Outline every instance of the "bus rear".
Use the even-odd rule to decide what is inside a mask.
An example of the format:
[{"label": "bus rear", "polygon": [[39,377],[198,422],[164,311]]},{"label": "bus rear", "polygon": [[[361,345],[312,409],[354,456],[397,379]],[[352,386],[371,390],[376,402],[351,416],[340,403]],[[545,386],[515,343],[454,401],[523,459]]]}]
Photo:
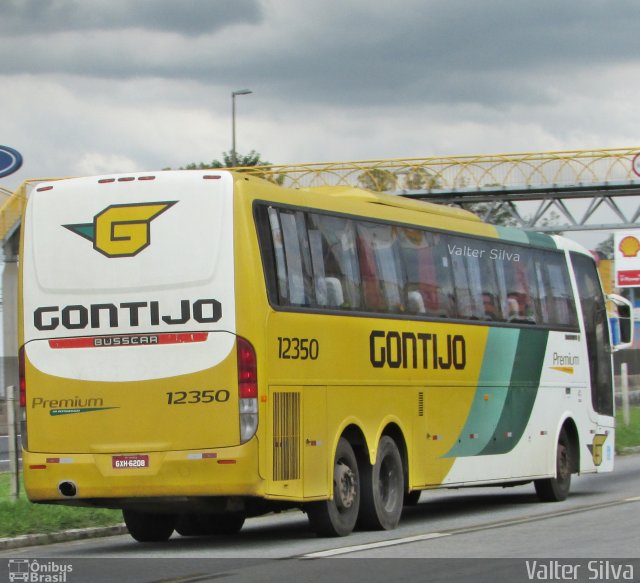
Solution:
[{"label": "bus rear", "polygon": [[30,196],[24,216],[21,254],[20,397],[27,423],[23,435],[25,486],[31,501],[83,503],[145,511],[150,501],[169,503],[182,496],[226,496],[254,494],[258,481],[254,434],[257,422],[256,365],[252,344],[236,336],[234,286],[233,176],[229,173],[163,172],[73,179],[41,183]]}]

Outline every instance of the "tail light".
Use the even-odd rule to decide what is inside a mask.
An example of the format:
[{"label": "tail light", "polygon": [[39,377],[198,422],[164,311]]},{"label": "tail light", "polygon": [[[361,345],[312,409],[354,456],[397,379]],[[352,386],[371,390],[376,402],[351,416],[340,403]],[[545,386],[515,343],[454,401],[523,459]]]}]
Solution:
[{"label": "tail light", "polygon": [[19,403],[21,408],[26,408],[26,387],[25,368],[25,364],[24,345],[19,350],[18,356],[19,388]]},{"label": "tail light", "polygon": [[28,449],[28,441],[26,421],[26,413],[27,397],[25,354],[24,346],[20,346],[18,353],[19,392],[20,418],[20,430],[22,445],[24,449]]},{"label": "tail light", "polygon": [[255,350],[249,341],[239,336],[237,338],[237,359],[238,379],[239,401],[240,425],[240,439],[243,444],[254,436],[257,429],[258,421],[258,392],[257,369],[257,360]]}]

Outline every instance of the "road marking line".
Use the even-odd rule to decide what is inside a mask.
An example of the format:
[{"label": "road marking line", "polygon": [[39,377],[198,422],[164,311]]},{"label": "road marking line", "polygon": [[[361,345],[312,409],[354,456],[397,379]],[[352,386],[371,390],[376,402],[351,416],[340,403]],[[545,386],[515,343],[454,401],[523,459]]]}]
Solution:
[{"label": "road marking line", "polygon": [[301,558],[323,558],[379,548],[401,545],[416,542],[436,539],[456,535],[467,534],[480,531],[508,527],[562,517],[564,516],[602,509],[640,501],[640,496],[606,502],[569,508],[553,512],[533,515],[527,515],[501,521],[471,525],[446,532],[437,532],[377,542],[338,548],[301,555]]},{"label": "road marking line", "polygon": [[435,532],[421,535],[417,535],[403,538],[351,546],[333,549],[306,554],[301,557],[306,558],[323,558],[360,551],[393,546],[406,544],[414,542],[435,539],[450,536],[450,533],[441,533]]}]

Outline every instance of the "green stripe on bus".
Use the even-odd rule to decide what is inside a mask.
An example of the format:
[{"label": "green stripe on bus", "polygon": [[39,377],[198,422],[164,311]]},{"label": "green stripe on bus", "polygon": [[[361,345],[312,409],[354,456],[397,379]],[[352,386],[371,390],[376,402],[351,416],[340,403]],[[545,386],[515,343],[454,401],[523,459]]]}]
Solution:
[{"label": "green stripe on bus", "polygon": [[548,337],[548,331],[523,328],[520,332],[509,388],[504,408],[491,440],[479,455],[486,455],[506,453],[512,450],[520,440],[528,423],[538,392]]},{"label": "green stripe on bus", "polygon": [[505,328],[491,328],[489,332],[476,392],[470,410],[468,417],[456,443],[444,457],[464,457],[478,455],[484,450],[494,436],[496,428],[502,416],[506,400],[508,396],[508,387],[504,384],[506,379],[510,379],[513,373],[513,365],[516,358],[520,330]]},{"label": "green stripe on bus", "polygon": [[500,240],[517,243],[528,244],[529,240],[526,233],[522,230],[511,227],[499,226],[495,226]]},{"label": "green stripe on bus", "polygon": [[551,236],[541,233],[530,231],[525,231],[531,245],[551,249],[558,249],[555,241]]},{"label": "green stripe on bus", "polygon": [[532,231],[523,231],[512,227],[496,226],[496,230],[500,239],[501,240],[509,242],[525,244],[550,249],[557,249],[557,246],[554,240],[551,236],[545,234]]}]

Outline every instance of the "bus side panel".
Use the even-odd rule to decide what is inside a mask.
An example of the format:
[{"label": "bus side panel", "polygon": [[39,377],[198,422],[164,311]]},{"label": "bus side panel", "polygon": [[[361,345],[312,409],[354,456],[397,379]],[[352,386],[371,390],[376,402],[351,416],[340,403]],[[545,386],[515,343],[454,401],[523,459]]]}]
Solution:
[{"label": "bus side panel", "polygon": [[547,446],[541,437],[547,434],[549,419],[545,420],[545,425],[537,429],[532,421],[534,408],[541,398],[540,383],[543,361],[547,345],[548,333],[543,330],[506,328],[491,328],[488,333],[477,385],[471,392],[468,404],[452,403],[450,409],[465,415],[462,425],[457,428],[450,424],[446,409],[436,401],[429,404],[428,411],[441,419],[439,427],[430,420],[430,426],[435,430],[428,432],[432,440],[432,456],[442,462],[446,459],[456,462],[446,476],[430,476],[429,485],[501,481],[534,475],[545,470],[548,451],[555,451],[555,445]]},{"label": "bus side panel", "polygon": [[328,450],[327,429],[327,400],[326,387],[310,386],[305,388],[303,399],[303,418],[304,430],[302,448],[303,446],[303,469],[304,473],[303,490],[304,498],[325,497],[331,491],[332,477],[328,472],[322,472],[322,468],[327,468],[330,455]]},{"label": "bus side panel", "polygon": [[268,448],[267,463],[269,479],[267,487],[268,495],[275,498],[301,499],[326,498],[330,493],[330,474],[326,471],[331,443],[327,438],[327,408],[326,387],[314,386],[270,386],[268,392],[269,414],[268,418],[267,439]]}]

